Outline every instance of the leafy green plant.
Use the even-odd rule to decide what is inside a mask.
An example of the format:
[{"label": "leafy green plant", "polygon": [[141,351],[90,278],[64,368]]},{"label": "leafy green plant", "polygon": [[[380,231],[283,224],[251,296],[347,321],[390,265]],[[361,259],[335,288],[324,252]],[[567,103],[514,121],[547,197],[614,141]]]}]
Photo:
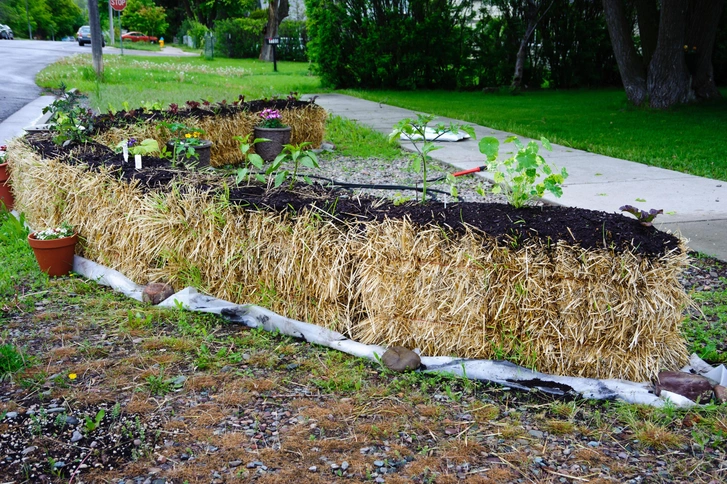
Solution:
[{"label": "leafy green plant", "polygon": [[146,155],[160,152],[160,146],[156,140],[149,138],[143,140],[139,142],[136,138],[131,138],[120,141],[117,145],[117,151],[122,150],[126,146],[130,155]]},{"label": "leafy green plant", "polygon": [[43,113],[51,113],[49,120],[51,124],[51,130],[54,134],[53,141],[59,145],[66,145],[72,142],[84,142],[88,140],[88,133],[90,133],[93,127],[92,120],[92,112],[80,105],[81,99],[84,97],[75,90],[67,90],[65,85],[61,83],[60,90],[61,92],[59,98],[49,105],[43,108]]},{"label": "leafy green plant", "polygon": [[105,410],[100,408],[94,419],[92,419],[85,415],[85,428],[88,433],[92,432],[97,429],[100,425],[105,415]]},{"label": "leafy green plant", "polygon": [[[394,127],[389,137],[389,142],[396,142],[403,137],[411,141],[416,151],[417,156],[412,157],[411,168],[415,172],[422,172],[422,204],[426,199],[428,183],[427,178],[427,164],[431,159],[430,152],[443,148],[433,143],[447,133],[457,134],[460,130],[475,138],[474,127],[452,123],[448,127],[440,123],[433,128],[434,140],[426,140],[428,124],[433,121],[435,116],[427,114],[417,114],[417,119],[407,118],[400,120]],[[450,175],[446,178],[452,187],[452,197],[457,195],[454,186],[454,177]]]},{"label": "leafy green plant", "polygon": [[630,213],[636,217],[640,224],[647,227],[651,227],[653,221],[658,215],[663,213],[663,209],[651,209],[647,212],[648,211],[641,210],[636,207],[629,205],[625,205],[621,207],[620,206],[619,210]]},{"label": "leafy green plant", "polygon": [[[544,159],[538,152],[539,148],[537,142],[533,141],[524,146],[516,136],[506,138],[505,142],[513,142],[519,151],[514,156],[502,161],[497,160],[499,152],[499,140],[493,137],[486,137],[479,141],[479,151],[487,157],[488,169],[494,172],[494,180],[496,184],[492,189],[492,193],[503,193],[510,204],[517,208],[523,207],[532,203],[535,198],[543,196],[546,191],[557,197],[562,196],[562,185],[568,174],[565,168],[557,173]],[[551,146],[548,140],[541,136],[541,144],[546,150],[551,151]]]},{"label": "leafy green plant", "polygon": [[[297,145],[291,144],[284,145],[281,154],[277,156],[266,171],[266,175],[271,176],[275,188],[279,187],[285,180],[289,180],[289,188],[292,189],[296,180],[300,165],[312,168],[319,168],[318,159],[315,153],[303,149],[312,144],[309,142],[303,142]],[[288,169],[280,169],[282,165],[289,162],[293,163],[293,170],[292,174]],[[313,182],[307,177],[303,177],[306,183],[310,184]]]},{"label": "leafy green plant", "polygon": [[[243,180],[247,180],[250,174],[250,166],[254,167],[259,170],[263,169],[264,160],[257,153],[249,153],[251,147],[260,142],[266,140],[263,138],[255,138],[251,143],[249,140],[251,133],[243,137],[239,136],[233,138],[240,142],[240,147],[243,157],[244,165],[236,170],[236,183],[239,185]],[[259,182],[265,182],[265,177],[261,174],[258,173],[255,175]]]}]

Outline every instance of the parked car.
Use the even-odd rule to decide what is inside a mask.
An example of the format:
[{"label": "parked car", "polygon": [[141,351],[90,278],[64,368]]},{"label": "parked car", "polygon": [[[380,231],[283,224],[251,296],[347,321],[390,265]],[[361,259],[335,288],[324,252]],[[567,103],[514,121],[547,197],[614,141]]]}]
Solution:
[{"label": "parked car", "polygon": [[[91,43],[91,30],[90,26],[83,26],[78,29],[76,36],[79,46],[83,46],[83,45]],[[102,47],[105,47],[105,40],[102,35]]]},{"label": "parked car", "polygon": [[149,36],[137,31],[133,31],[125,33],[120,38],[125,41],[140,42],[149,42],[153,43],[158,42],[158,38],[154,36]]},{"label": "parked car", "polygon": [[11,40],[15,38],[13,32],[9,26],[2,24],[0,24],[0,39],[7,39]]}]

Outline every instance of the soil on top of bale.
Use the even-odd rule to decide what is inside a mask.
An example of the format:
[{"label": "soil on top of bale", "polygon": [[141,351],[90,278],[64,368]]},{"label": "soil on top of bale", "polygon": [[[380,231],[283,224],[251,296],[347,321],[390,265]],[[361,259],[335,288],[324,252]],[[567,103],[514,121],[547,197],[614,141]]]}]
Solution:
[{"label": "soil on top of bale", "polygon": [[286,211],[300,212],[313,207],[340,220],[361,221],[408,218],[411,222],[421,226],[434,224],[456,232],[463,232],[469,227],[485,233],[514,248],[528,240],[539,239],[553,246],[560,241],[578,245],[585,249],[604,249],[616,252],[627,251],[653,257],[680,250],[680,242],[675,236],[641,224],[635,219],[620,214],[569,207],[548,205],[518,209],[506,204],[467,202],[445,204],[431,201],[425,203],[409,202],[401,204],[366,196],[353,196],[347,191],[325,187],[319,184],[309,185],[297,182],[291,191],[286,183],[278,189],[269,190],[258,184],[236,186],[229,178],[229,173],[189,170],[182,166],[173,166],[169,160],[148,156],[144,157],[144,168],[136,170],[132,161],[124,162],[122,155],[99,143],[92,142],[61,147],[53,143],[48,135],[27,136],[27,143],[45,159],[57,159],[70,164],[84,164],[94,170],[107,169],[130,183],[137,182],[143,191],[162,190],[174,181],[183,181],[182,186],[208,191],[212,194],[220,193],[226,181],[230,203],[281,212]]},{"label": "soil on top of bale", "polygon": [[268,109],[279,110],[301,108],[314,104],[313,101],[302,101],[295,99],[279,99],[244,101],[244,96],[239,96],[238,100],[229,103],[225,101],[217,103],[189,101],[184,105],[179,106],[173,103],[168,110],[153,110],[135,109],[103,114],[94,117],[94,133],[102,132],[114,127],[142,122],[158,120],[158,121],[175,119],[180,120],[191,118],[200,119],[213,116],[220,117],[227,117],[232,116],[242,111],[259,112]]}]

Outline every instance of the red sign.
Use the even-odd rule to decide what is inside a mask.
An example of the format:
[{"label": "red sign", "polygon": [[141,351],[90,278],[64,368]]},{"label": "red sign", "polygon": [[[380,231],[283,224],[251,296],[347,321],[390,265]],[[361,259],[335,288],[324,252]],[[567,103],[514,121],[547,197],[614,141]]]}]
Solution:
[{"label": "red sign", "polygon": [[119,11],[123,11],[125,8],[127,3],[126,0],[109,0],[110,5],[114,10]]}]

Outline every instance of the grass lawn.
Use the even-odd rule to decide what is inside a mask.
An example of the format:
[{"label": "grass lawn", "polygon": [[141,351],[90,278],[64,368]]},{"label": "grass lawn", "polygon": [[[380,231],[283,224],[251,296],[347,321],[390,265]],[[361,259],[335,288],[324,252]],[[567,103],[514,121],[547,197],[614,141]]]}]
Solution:
[{"label": "grass lawn", "polygon": [[126,103],[130,107],[138,107],[145,103],[151,105],[158,103],[162,108],[171,103],[184,104],[187,100],[234,101],[241,95],[250,100],[276,96],[286,97],[290,92],[309,93],[321,91],[319,78],[310,74],[308,63],[278,62],[278,72],[273,72],[273,64],[256,60],[219,59],[207,60],[200,57],[153,57],[104,55],[104,81],[96,83],[90,54],[65,58],[44,69],[35,79],[41,88],[56,89],[63,83],[69,88],[76,88],[89,95],[91,106],[105,113],[110,107],[116,110],[122,109]]},{"label": "grass lawn", "polygon": [[343,92],[362,98],[423,112],[455,118],[524,136],[537,137],[544,136],[554,143],[655,166],[727,181],[727,89],[722,90],[725,99],[717,102],[686,106],[660,111],[630,106],[623,91],[615,89],[573,90],[566,91],[548,90],[528,92],[515,96],[505,93],[456,92],[440,91],[369,91],[349,90]]}]

